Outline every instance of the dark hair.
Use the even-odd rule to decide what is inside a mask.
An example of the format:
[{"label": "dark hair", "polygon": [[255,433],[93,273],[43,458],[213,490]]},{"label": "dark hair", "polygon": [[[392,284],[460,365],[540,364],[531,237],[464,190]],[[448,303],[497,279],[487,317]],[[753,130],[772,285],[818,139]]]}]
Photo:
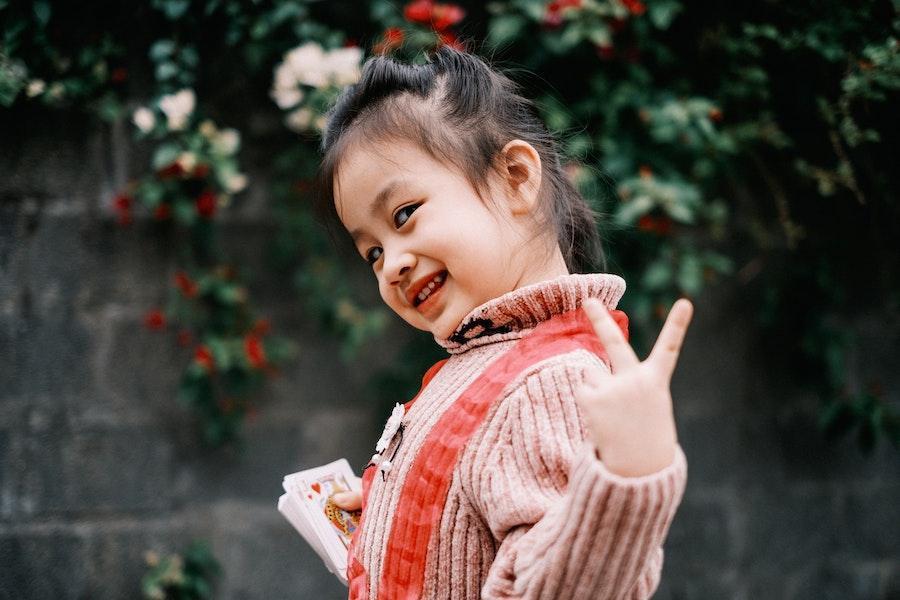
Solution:
[{"label": "dark hair", "polygon": [[385,56],[370,57],[364,64],[359,82],[345,88],[329,112],[321,143],[323,157],[317,180],[318,198],[327,210],[334,211],[334,183],[341,158],[349,148],[362,144],[375,145],[393,140],[407,140],[415,143],[436,160],[448,161],[459,169],[480,197],[498,153],[510,140],[521,139],[532,145],[541,157],[542,177],[539,195],[541,225],[556,231],[557,239],[570,272],[605,270],[605,258],[595,222],[595,214],[563,170],[558,141],[542,122],[532,102],[521,95],[517,84],[476,56],[442,45],[424,65],[404,64]]}]

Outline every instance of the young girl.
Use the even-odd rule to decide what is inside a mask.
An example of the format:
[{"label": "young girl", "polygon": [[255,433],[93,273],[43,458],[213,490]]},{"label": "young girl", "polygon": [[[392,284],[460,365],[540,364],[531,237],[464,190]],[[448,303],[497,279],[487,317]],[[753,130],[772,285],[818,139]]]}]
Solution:
[{"label": "young girl", "polygon": [[334,498],[345,509],[363,508],[361,523],[351,545],[347,572],[351,599],[585,598],[648,598],[658,586],[663,560],[662,546],[686,485],[686,459],[676,439],[669,383],[693,308],[686,299],[676,302],[648,359],[641,363],[627,343],[627,317],[615,308],[626,287],[623,278],[608,273],[585,273],[601,258],[591,210],[564,174],[556,141],[511,81],[474,56],[442,46],[424,66],[405,65],[380,56],[365,63],[360,82],[347,88],[332,109],[324,135],[320,189],[374,273],[383,301],[411,326],[431,332],[450,355],[427,372],[417,398],[395,408],[370,464],[363,471],[363,492]]}]

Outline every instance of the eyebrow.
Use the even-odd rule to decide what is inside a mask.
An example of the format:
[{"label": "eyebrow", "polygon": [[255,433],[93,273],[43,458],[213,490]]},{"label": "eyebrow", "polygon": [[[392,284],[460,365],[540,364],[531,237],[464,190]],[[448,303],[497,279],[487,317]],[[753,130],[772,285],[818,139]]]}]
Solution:
[{"label": "eyebrow", "polygon": [[[384,208],[397,189],[408,183],[403,179],[393,179],[380,190],[376,195],[369,208],[369,216],[374,217],[384,210]],[[357,228],[350,232],[351,237],[355,243],[361,235],[361,228]]]}]

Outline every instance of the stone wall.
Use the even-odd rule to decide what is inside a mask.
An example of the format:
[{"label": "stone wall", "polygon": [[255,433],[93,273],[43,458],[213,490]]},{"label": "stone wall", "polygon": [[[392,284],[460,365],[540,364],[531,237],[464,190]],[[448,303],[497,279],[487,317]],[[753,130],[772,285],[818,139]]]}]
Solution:
[{"label": "stone wall", "polygon": [[[405,333],[399,325],[349,366],[337,358],[337,345],[304,316],[296,296],[275,276],[253,282],[252,298],[278,331],[299,343],[299,358],[266,388],[259,417],[246,427],[246,450],[241,456],[201,448],[173,393],[189,352],[176,346],[170,334],[146,331],[141,324],[143,312],[163,299],[161,287],[177,268],[172,250],[143,222],[124,230],[116,226],[107,204],[129,175],[141,173],[147,157],[131,143],[125,125],[93,125],[78,115],[41,113],[0,120],[0,493],[0,599],[101,599],[138,598],[144,551],[179,552],[195,537],[207,539],[223,567],[217,599],[342,598],[346,592],[275,509],[282,474],[346,456],[357,470],[365,463],[384,418],[366,387],[369,375],[390,361]],[[760,355],[751,307],[742,305],[740,288],[727,284],[697,298],[695,317],[673,385],[680,440],[689,460],[689,485],[667,542],[663,580],[656,598],[900,598],[900,454],[883,444],[872,458],[862,458],[849,440],[836,446],[823,443],[815,430],[817,401],[770,367],[780,357]],[[862,381],[876,375],[897,397],[900,327],[879,314],[859,315],[860,339],[852,375]],[[226,219],[223,233],[239,263],[264,274],[262,248],[274,229],[266,213],[263,186],[256,186]],[[265,152],[250,145],[243,158],[257,182],[264,177]],[[797,342],[784,339],[783,353],[795,352]]]}]

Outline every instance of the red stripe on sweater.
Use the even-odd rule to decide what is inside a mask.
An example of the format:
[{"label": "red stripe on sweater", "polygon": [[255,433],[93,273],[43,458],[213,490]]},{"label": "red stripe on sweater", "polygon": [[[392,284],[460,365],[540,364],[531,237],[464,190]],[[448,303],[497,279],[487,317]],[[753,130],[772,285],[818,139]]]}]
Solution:
[{"label": "red stripe on sweater", "polygon": [[[377,469],[368,469],[363,473],[362,482],[362,511],[359,524],[351,539],[351,543],[348,549],[348,563],[346,575],[348,580],[350,600],[368,599],[369,595],[368,577],[363,567],[356,557],[356,548],[360,531],[362,530],[365,517],[371,483]],[[430,367],[425,373],[419,390],[413,398],[405,404],[405,410],[409,410],[411,406],[418,398],[430,382],[447,361],[447,359],[442,359]]]},{"label": "red stripe on sweater", "polygon": [[[428,546],[443,511],[453,471],[463,448],[484,420],[490,409],[506,386],[530,366],[550,357],[582,348],[592,351],[606,362],[607,356],[584,312],[580,309],[555,316],[541,324],[493,363],[472,383],[440,418],[427,436],[407,474],[394,515],[378,590],[378,598],[394,600],[414,600],[422,595]],[[612,314],[627,340],[627,317],[621,311],[613,310]]]}]

